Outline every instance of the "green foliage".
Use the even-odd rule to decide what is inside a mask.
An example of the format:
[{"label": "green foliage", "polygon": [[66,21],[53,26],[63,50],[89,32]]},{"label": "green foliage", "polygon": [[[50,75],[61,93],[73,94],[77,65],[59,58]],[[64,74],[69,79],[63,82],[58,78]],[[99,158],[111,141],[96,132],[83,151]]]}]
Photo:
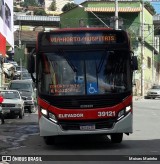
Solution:
[{"label": "green foliage", "polygon": [[20,2],[20,6],[24,7],[24,2]]},{"label": "green foliage", "polygon": [[154,8],[150,2],[145,2],[144,4],[146,8],[147,8],[154,14],[156,14],[156,12]]},{"label": "green foliage", "polygon": [[136,48],[134,47],[137,47],[137,36],[134,32],[133,30],[129,29],[127,29],[127,33],[128,32],[131,44],[131,48],[132,50]]},{"label": "green foliage", "polygon": [[[156,14],[156,12],[154,8],[150,2],[145,1],[144,4],[144,6],[150,10],[153,14]],[[142,3],[142,0],[139,1]],[[144,1],[145,0],[143,0],[143,1]]]},{"label": "green foliage", "polygon": [[21,12],[21,9],[16,7],[14,7],[14,12]]},{"label": "green foliage", "polygon": [[64,5],[62,9],[63,12],[65,12],[72,9],[73,8],[77,6],[77,4],[72,3],[68,3]]},{"label": "green foliage", "polygon": [[24,3],[23,4],[25,7],[30,6],[34,6],[38,7],[38,4],[36,0],[24,0]]},{"label": "green foliage", "polygon": [[46,16],[47,15],[45,11],[42,9],[37,9],[34,11],[34,15]]},{"label": "green foliage", "polygon": [[54,0],[53,1],[50,6],[49,8],[51,11],[55,11],[57,9],[56,6],[56,1]]}]

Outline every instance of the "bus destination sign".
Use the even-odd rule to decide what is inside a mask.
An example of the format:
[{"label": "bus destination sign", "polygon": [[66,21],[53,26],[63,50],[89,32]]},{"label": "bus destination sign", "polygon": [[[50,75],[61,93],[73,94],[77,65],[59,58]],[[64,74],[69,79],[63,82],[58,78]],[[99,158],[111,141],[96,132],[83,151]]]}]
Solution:
[{"label": "bus destination sign", "polygon": [[[51,45],[75,45],[92,44],[90,45],[99,44],[103,44],[110,43],[108,44],[117,43],[119,39],[117,39],[117,35],[115,34],[109,33],[89,33],[85,32],[87,33],[66,33],[68,34],[62,33],[53,33],[49,35],[46,34],[46,38],[44,39],[42,36],[42,45],[48,45],[48,43]],[[47,37],[48,42],[47,44],[45,41]]]},{"label": "bus destination sign", "polygon": [[52,44],[74,44],[72,43],[77,44],[84,44],[82,43],[87,44],[87,43],[92,44],[103,43],[110,42],[115,43],[116,39],[116,36],[114,35],[106,35],[102,36],[51,36],[50,40]]}]

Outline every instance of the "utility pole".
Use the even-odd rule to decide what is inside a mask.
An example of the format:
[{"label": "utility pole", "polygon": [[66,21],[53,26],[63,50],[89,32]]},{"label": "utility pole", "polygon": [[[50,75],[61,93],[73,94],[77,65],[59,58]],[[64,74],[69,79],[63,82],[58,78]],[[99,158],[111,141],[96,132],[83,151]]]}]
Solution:
[{"label": "utility pole", "polygon": [[117,31],[118,27],[118,0],[115,0],[115,28]]},{"label": "utility pole", "polygon": [[[154,71],[154,49],[152,51],[152,86],[155,82],[155,78]],[[152,41],[153,47],[155,47],[154,33],[153,31],[152,37]],[[154,26],[153,24],[152,29],[154,32]]]},{"label": "utility pole", "polygon": [[22,45],[21,40],[21,22],[20,20],[19,24],[18,37],[18,45],[20,49],[21,47],[21,43]]},{"label": "utility pole", "polygon": [[141,95],[143,98],[144,94],[144,0],[142,0],[142,19],[141,34],[142,39],[141,48]]}]

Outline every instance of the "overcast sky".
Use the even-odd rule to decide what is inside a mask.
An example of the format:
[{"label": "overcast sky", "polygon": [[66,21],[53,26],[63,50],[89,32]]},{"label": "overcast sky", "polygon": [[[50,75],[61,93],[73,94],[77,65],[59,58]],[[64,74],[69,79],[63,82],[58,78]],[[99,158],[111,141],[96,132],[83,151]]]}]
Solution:
[{"label": "overcast sky", "polygon": [[79,4],[85,1],[86,0],[75,0],[73,1],[77,4]]}]

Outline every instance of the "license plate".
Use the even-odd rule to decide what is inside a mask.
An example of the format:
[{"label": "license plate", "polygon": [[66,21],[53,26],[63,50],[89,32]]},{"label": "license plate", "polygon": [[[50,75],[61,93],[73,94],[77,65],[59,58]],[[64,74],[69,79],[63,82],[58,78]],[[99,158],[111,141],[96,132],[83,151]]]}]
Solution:
[{"label": "license plate", "polygon": [[90,131],[95,130],[95,125],[80,125],[80,130]]},{"label": "license plate", "polygon": [[10,113],[10,109],[3,109],[3,111],[2,109],[3,113]]}]

